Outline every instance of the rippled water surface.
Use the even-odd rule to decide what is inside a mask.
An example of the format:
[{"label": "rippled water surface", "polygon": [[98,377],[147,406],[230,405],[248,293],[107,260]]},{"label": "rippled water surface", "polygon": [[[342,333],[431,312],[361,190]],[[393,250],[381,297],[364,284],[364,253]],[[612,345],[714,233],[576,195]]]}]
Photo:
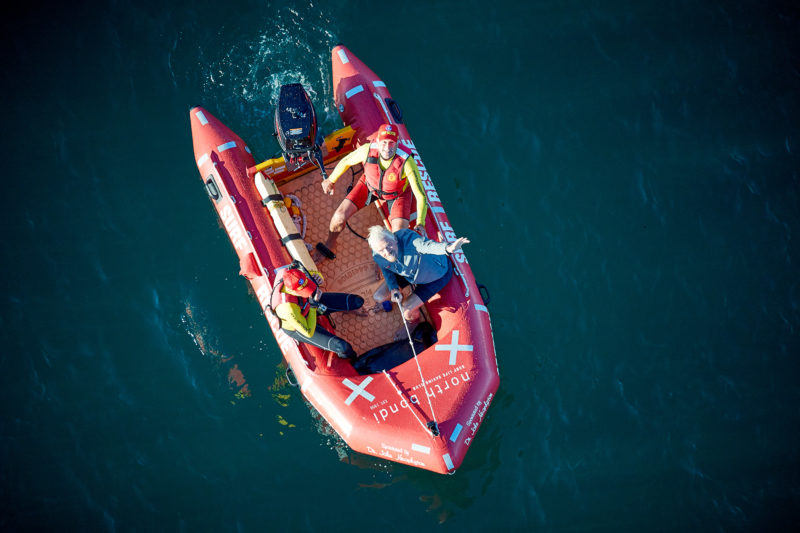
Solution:
[{"label": "rippled water surface", "polygon": [[[0,422],[0,528],[6,530],[328,531],[499,530],[536,531],[777,531],[800,523],[800,438],[798,236],[800,229],[800,91],[798,10],[782,2],[424,2],[380,7],[372,2],[124,2],[16,6],[3,19],[5,62],[3,146],[6,202],[3,212]],[[489,287],[502,387],[460,471],[446,477],[350,455],[285,381],[278,351],[197,177],[187,110],[200,103],[234,129],[262,159],[278,151],[270,122],[280,84],[300,81],[309,89],[326,132],[341,124],[332,103],[330,47],[342,41],[388,83],[458,232],[472,239],[466,253],[478,280]]]}]

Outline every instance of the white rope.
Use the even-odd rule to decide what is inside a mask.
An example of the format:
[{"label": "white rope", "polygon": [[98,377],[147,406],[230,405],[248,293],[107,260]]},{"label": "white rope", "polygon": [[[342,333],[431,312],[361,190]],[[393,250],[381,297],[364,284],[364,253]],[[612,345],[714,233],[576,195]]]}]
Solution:
[{"label": "white rope", "polygon": [[418,356],[414,347],[408,324],[403,313],[402,307],[398,302],[398,308],[406,330],[408,338],[414,357],[422,383],[426,397],[428,401],[432,419],[435,425],[437,434],[438,432],[438,423],[436,419],[431,400],[428,394],[426,383],[418,360]]},{"label": "white rope", "polygon": [[[428,428],[426,425],[419,417],[414,409],[411,404],[412,403],[409,398],[408,407],[414,416],[423,428],[427,432]],[[403,397],[402,393],[393,380],[389,375],[386,370],[382,370],[383,373],[393,386],[399,396]]]}]

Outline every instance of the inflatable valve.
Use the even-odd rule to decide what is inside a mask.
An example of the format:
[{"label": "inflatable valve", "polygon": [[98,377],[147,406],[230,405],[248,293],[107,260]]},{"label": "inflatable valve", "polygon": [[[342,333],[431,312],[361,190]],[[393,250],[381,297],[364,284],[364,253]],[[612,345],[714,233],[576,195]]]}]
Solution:
[{"label": "inflatable valve", "polygon": [[255,185],[262,199],[262,203],[268,210],[282,241],[293,259],[299,261],[309,272],[318,270],[306,247],[304,242],[284,202],[283,196],[273,181],[267,178],[259,170],[254,177]]}]

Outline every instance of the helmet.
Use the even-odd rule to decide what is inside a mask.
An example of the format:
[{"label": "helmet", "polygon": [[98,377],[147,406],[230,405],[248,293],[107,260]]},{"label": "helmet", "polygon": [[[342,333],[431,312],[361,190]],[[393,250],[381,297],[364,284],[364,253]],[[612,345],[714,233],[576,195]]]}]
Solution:
[{"label": "helmet", "polygon": [[288,268],[283,275],[284,286],[293,294],[302,297],[307,298],[311,297],[317,289],[317,284],[301,270],[296,268]]}]

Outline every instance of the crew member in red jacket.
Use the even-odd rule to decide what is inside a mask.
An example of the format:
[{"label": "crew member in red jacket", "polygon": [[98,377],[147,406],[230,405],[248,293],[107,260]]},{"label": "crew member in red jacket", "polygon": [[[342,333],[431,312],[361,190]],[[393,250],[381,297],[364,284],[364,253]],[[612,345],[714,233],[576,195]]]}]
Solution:
[{"label": "crew member in red jacket", "polygon": [[338,206],[331,219],[329,227],[329,233],[325,243],[319,243],[313,259],[317,262],[324,257],[333,258],[337,238],[344,229],[348,219],[360,209],[379,199],[387,202],[389,210],[389,221],[393,231],[409,228],[412,204],[416,199],[416,231],[424,236],[424,224],[427,213],[427,203],[418,167],[412,155],[398,146],[399,137],[397,127],[386,123],[378,129],[374,142],[363,145],[340,160],[329,177],[322,182],[323,191],[331,196],[334,192],[335,183],[344,172],[353,165],[363,164],[363,173],[353,188]]},{"label": "crew member in red jacket", "polygon": [[357,356],[350,343],[330,332],[317,323],[317,316],[337,311],[352,311],[361,308],[364,301],[360,296],[346,293],[323,293],[312,278],[306,275],[301,269],[292,267],[279,272],[274,283],[271,302],[271,308],[280,320],[282,329],[286,334],[300,342],[313,344],[321,348],[335,352],[342,358],[355,359]]}]

